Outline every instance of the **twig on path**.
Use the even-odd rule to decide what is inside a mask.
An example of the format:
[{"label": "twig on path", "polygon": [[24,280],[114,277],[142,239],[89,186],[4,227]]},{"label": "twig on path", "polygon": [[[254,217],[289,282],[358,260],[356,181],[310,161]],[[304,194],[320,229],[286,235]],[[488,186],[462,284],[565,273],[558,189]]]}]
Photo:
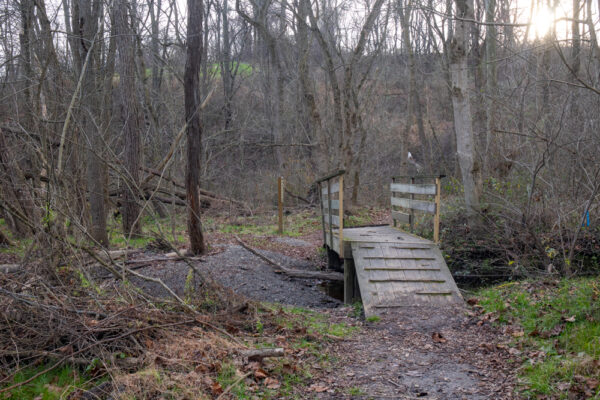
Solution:
[{"label": "twig on path", "polygon": [[313,279],[319,279],[344,282],[344,276],[342,273],[334,272],[308,271],[288,268],[282,265],[262,254],[250,247],[245,243],[236,235],[234,235],[235,238],[240,245],[247,250],[287,275],[293,277]]},{"label": "twig on path", "polygon": [[234,387],[244,379],[250,375],[251,375],[252,372],[248,372],[240,377],[229,386],[218,396],[216,400],[220,400],[221,399]]}]

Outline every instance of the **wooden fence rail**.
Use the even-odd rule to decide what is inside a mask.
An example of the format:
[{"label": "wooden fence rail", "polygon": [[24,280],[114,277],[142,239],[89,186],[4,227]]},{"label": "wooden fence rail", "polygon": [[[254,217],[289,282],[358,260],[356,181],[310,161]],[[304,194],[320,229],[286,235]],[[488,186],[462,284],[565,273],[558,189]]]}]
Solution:
[{"label": "wooden fence rail", "polygon": [[[440,206],[441,200],[441,179],[443,175],[438,176],[427,176],[393,177],[390,187],[391,193],[391,213],[394,226],[398,223],[408,223],[412,232],[414,228],[414,212],[419,211],[434,215],[433,227],[434,231],[434,242],[439,243]],[[427,184],[418,184],[414,182],[418,179],[423,180],[431,179],[435,183]],[[415,195],[424,196],[433,196],[433,201],[417,199],[415,199]],[[409,183],[401,182],[397,182],[402,179],[409,180]],[[405,195],[405,197],[400,197],[400,195]],[[404,212],[399,209],[409,211]]]},{"label": "wooden fence rail", "polygon": [[339,248],[338,255],[343,258],[344,245],[343,238],[343,228],[344,223],[343,218],[344,177],[345,170],[339,170],[316,181],[320,197],[320,204],[321,208],[324,243],[328,243],[332,248],[334,241],[334,228],[337,228],[337,232],[339,239]]}]

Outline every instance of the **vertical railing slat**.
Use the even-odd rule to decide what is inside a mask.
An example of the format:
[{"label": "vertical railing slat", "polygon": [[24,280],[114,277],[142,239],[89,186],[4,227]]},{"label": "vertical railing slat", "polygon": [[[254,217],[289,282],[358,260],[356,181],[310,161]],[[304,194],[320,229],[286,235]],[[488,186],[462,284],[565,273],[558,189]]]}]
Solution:
[{"label": "vertical railing slat", "polygon": [[343,175],[340,175],[339,180],[339,191],[338,195],[339,205],[338,213],[339,217],[339,254],[340,258],[344,258],[344,250],[343,231],[343,227],[344,223],[343,218],[343,205],[344,189],[343,185],[344,181],[343,179]]},{"label": "vertical railing slat", "polygon": [[436,187],[435,204],[436,209],[434,216],[434,242],[439,245],[439,235],[440,223],[441,189],[441,180],[438,176],[435,180]]},{"label": "vertical railing slat", "polygon": [[334,248],[333,247],[333,233],[332,222],[332,218],[331,187],[331,182],[329,178],[327,181],[327,189],[328,205],[329,225],[329,229],[330,249]]}]

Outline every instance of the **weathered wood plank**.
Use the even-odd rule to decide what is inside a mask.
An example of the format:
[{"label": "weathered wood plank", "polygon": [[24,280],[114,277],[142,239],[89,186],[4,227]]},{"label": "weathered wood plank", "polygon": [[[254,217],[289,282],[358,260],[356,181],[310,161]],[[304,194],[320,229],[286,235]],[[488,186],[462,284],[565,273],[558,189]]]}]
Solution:
[{"label": "weathered wood plank", "polygon": [[397,183],[393,183],[389,186],[391,191],[397,193],[411,194],[426,195],[436,195],[437,188],[435,184],[411,184]]},{"label": "weathered wood plank", "polygon": [[[334,210],[339,210],[339,200],[333,200],[332,198],[331,203],[331,208]],[[328,210],[329,202],[329,200],[325,200],[322,202],[323,204],[324,209]]]},{"label": "weathered wood plank", "polygon": [[369,282],[374,283],[390,283],[394,282],[407,283],[419,283],[438,284],[442,284],[446,282],[445,280],[425,279],[411,279],[389,278],[383,278],[378,276],[374,276],[376,277],[369,279]]},{"label": "weathered wood plank", "polygon": [[378,270],[399,271],[440,271],[440,268],[434,268],[428,267],[422,268],[418,267],[416,268],[410,267],[406,267],[384,266],[371,266],[369,267],[365,267],[365,270]]},{"label": "weathered wood plank", "polygon": [[335,181],[337,182],[330,182],[330,186],[329,190],[327,184],[325,184],[322,190],[322,194],[325,195],[329,194],[328,193],[332,195],[339,192],[340,184],[339,186],[339,181]]},{"label": "weathered wood plank", "polygon": [[436,212],[436,203],[420,200],[416,200],[404,198],[396,197],[391,197],[391,204],[394,206],[402,207],[404,208],[417,210],[433,214]]},{"label": "weathered wood plank", "polygon": [[331,226],[338,227],[339,227],[340,221],[339,217],[336,215],[331,215],[328,213],[324,211],[324,216],[326,224],[326,225],[330,225],[330,220],[331,222]]},{"label": "weathered wood plank", "polygon": [[416,260],[435,260],[435,257],[428,255],[419,256],[415,256],[407,254],[400,254],[402,255],[376,256],[368,256],[364,258],[368,259],[372,259],[401,260],[407,259]]},{"label": "weathered wood plank", "polygon": [[410,221],[410,214],[405,213],[398,211],[392,210],[391,215],[393,219],[394,220],[401,223],[409,223]]},{"label": "weathered wood plank", "polygon": [[[399,255],[398,250],[392,248],[391,244],[383,244],[382,257],[387,257],[382,259],[387,268],[397,265],[401,267],[405,267],[408,265],[405,260],[392,259],[389,257],[394,257]],[[392,293],[386,297],[386,303],[397,301],[397,297],[410,296],[412,289],[410,285],[397,283],[398,282],[389,282],[388,285],[390,286]],[[391,280],[394,274],[402,279],[406,279],[406,272],[402,270],[396,272],[388,270],[388,276]],[[373,260],[372,265],[377,265],[382,261]]]},{"label": "weathered wood plank", "polygon": [[338,193],[340,189],[339,181],[336,181],[331,183],[330,192],[331,194]]}]

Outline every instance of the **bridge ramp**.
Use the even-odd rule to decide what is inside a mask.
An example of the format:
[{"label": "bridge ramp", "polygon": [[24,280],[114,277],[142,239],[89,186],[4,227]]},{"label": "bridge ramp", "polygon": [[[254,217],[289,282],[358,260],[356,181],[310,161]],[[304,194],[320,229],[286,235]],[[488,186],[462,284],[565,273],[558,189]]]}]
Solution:
[{"label": "bridge ramp", "polygon": [[375,315],[386,309],[402,307],[423,306],[447,306],[453,304],[462,304],[463,300],[438,247],[431,242],[421,239],[421,241],[410,243],[402,243],[387,241],[352,241],[350,245],[364,309],[367,316]]}]

